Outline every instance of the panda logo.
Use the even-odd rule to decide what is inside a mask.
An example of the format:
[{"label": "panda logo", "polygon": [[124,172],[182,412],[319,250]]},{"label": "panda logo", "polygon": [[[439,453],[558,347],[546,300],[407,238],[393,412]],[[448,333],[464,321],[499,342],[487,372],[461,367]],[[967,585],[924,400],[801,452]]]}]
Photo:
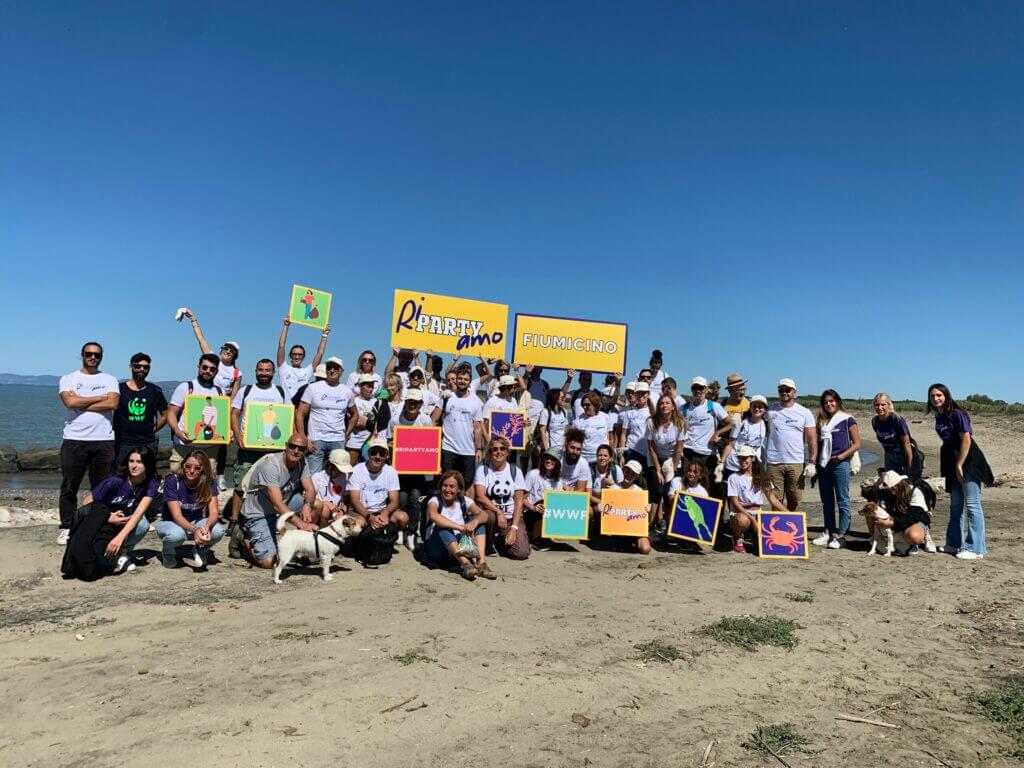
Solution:
[{"label": "panda logo", "polygon": [[504,511],[512,510],[512,500],[514,492],[514,486],[512,480],[507,477],[499,477],[495,479],[490,487],[489,496],[494,504]]}]

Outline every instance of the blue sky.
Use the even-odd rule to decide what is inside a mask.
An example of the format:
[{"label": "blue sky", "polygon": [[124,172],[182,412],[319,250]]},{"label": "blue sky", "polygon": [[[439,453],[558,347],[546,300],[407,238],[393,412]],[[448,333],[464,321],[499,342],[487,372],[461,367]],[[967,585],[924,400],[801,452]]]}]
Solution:
[{"label": "blue sky", "polygon": [[[957,396],[975,392],[1024,400],[1024,368],[1016,338],[1024,236],[1024,64],[1019,54],[1024,17],[1021,3],[311,3],[136,3],[54,4],[8,1],[0,12],[0,246],[7,325],[4,368],[21,373],[61,373],[74,368],[81,341],[97,338],[107,346],[106,369],[123,374],[130,354],[142,348],[154,356],[154,378],[175,379],[192,373],[197,352],[188,327],[171,320],[179,304],[195,308],[212,344],[236,338],[247,378],[257,357],[272,356],[293,281],[334,291],[331,352],[343,355],[348,371],[364,346],[385,359],[393,289],[398,287],[509,303],[511,310],[629,322],[631,374],[659,347],[676,378],[744,373],[755,391],[771,391],[780,375],[792,376],[806,394],[832,386],[845,395],[923,396],[929,383],[944,380]],[[315,331],[294,329],[292,339],[315,346]]]}]

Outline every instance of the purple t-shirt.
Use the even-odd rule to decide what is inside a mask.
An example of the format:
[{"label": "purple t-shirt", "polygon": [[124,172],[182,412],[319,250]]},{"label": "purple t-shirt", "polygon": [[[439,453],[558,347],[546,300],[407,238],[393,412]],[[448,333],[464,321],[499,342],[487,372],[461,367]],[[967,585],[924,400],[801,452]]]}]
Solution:
[{"label": "purple t-shirt", "polygon": [[852,416],[838,424],[831,430],[832,441],[830,458],[846,451],[850,448],[851,442],[849,430],[851,426],[856,425],[856,419]]},{"label": "purple t-shirt", "polygon": [[[197,492],[173,474],[166,476],[164,484],[164,496],[165,502],[177,501],[180,505],[182,516],[191,522],[206,516],[206,505],[197,503],[196,500]],[[214,479],[211,483],[211,497],[216,497],[219,492],[217,483]],[[164,520],[173,521],[169,509],[165,506],[163,514]]]},{"label": "purple t-shirt", "polygon": [[965,413],[960,410],[954,410],[951,418],[939,413],[936,414],[935,425],[936,432],[944,444],[955,442],[959,443],[959,437],[963,432],[974,434],[971,425]]},{"label": "purple t-shirt", "polygon": [[903,451],[902,437],[911,435],[905,418],[893,414],[883,421],[877,416],[872,419],[872,426],[879,442],[887,452]]},{"label": "purple t-shirt", "polygon": [[153,498],[157,494],[158,482],[155,478],[147,484],[143,492],[137,493],[128,479],[115,476],[111,476],[102,481],[91,493],[94,500],[104,502],[112,511],[119,511],[130,517],[143,497]]}]

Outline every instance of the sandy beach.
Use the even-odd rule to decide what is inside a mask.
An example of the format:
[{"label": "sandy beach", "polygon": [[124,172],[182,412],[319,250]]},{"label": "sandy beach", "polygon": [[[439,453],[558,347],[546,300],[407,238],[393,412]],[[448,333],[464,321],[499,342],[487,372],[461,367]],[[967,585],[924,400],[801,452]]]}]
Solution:
[{"label": "sandy beach", "polygon": [[[722,552],[688,554],[671,545],[646,558],[583,545],[533,553],[524,564],[494,559],[498,581],[466,583],[456,575],[424,569],[404,549],[382,570],[367,570],[347,558],[336,560],[334,581],[325,585],[311,569],[294,571],[282,586],[218,549],[220,561],[204,573],[164,570],[155,557],[160,541],[151,533],[140,547],[147,560],[131,573],[90,584],[61,580],[52,524],[0,529],[0,672],[5,688],[5,726],[0,736],[0,762],[12,766],[119,766],[144,764],[250,766],[318,765],[699,766],[708,743],[715,742],[709,761],[721,766],[780,764],[744,746],[757,725],[791,722],[812,743],[784,759],[792,766],[1006,766],[1018,764],[998,754],[1011,742],[964,697],[996,686],[1023,671],[1024,611],[1019,600],[1024,548],[1012,522],[1020,513],[1024,490],[1006,485],[983,491],[990,555],[974,564],[943,555],[868,558],[864,521],[855,515],[850,550],[813,549],[807,562],[776,562]],[[698,633],[704,625],[744,614],[777,616],[799,622],[796,648],[740,649]],[[997,475],[1024,468],[1024,420],[978,415],[975,432]],[[911,427],[928,459],[927,475],[938,474],[937,443],[931,420],[913,415]],[[0,503],[52,508],[56,492],[22,493],[5,490]],[[636,646],[656,640],[675,646],[682,658],[641,660]],[[821,521],[817,490],[808,488],[802,507],[816,529]],[[934,531],[941,546],[948,514],[948,496],[940,491]],[[841,713],[889,723],[898,729],[835,719]]]}]

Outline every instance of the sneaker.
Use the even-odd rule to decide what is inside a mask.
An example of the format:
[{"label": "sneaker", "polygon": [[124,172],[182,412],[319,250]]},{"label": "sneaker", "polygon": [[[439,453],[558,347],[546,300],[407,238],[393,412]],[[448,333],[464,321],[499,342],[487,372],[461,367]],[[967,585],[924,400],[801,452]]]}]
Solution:
[{"label": "sneaker", "polygon": [[62,527],[59,531],[57,539],[57,544],[60,546],[66,546],[69,540],[70,530]]},{"label": "sneaker", "polygon": [[926,533],[924,548],[927,553],[933,554],[937,552],[937,549],[930,535],[930,533]]},{"label": "sneaker", "polygon": [[219,490],[223,490],[227,488],[224,474],[219,474],[217,480]]},{"label": "sneaker", "polygon": [[742,554],[746,554],[745,544],[743,540],[738,540],[734,545],[734,551]]},{"label": "sneaker", "polygon": [[404,541],[405,547],[411,552],[415,553],[416,549],[417,536],[413,533],[406,533]]},{"label": "sneaker", "polygon": [[957,559],[966,560],[978,560],[983,559],[984,555],[970,550],[962,549],[956,554]]},{"label": "sneaker", "polygon": [[827,532],[823,532],[822,534],[811,541],[812,545],[819,546],[827,546],[830,541],[830,537]]},{"label": "sneaker", "polygon": [[161,560],[162,558],[162,564],[167,568],[177,568],[178,564],[176,556],[174,555],[163,554]]},{"label": "sneaker", "polygon": [[827,547],[830,549],[840,549],[845,547],[845,541],[843,538],[836,536],[832,536],[827,543]]},{"label": "sneaker", "polygon": [[913,545],[907,550],[906,555],[907,556],[918,554],[920,550],[919,546]]},{"label": "sneaker", "polygon": [[195,549],[193,555],[190,557],[184,557],[182,562],[194,568],[201,569],[205,567],[206,563],[203,554],[199,549]]},{"label": "sneaker", "polygon": [[942,553],[953,555],[957,555],[961,550],[960,548],[949,546],[951,545],[944,545],[941,549]]},{"label": "sneaker", "polygon": [[128,555],[120,555],[115,566],[114,572],[119,573],[136,570],[136,565]]}]

